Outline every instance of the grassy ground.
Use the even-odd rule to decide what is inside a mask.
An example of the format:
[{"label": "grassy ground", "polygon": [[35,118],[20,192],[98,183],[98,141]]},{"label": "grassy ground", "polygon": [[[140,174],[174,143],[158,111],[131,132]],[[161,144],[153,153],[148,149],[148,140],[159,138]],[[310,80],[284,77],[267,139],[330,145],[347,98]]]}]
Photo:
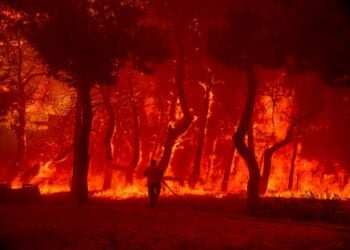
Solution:
[{"label": "grassy ground", "polygon": [[[132,249],[273,249],[350,249],[350,225],[346,219],[350,216],[348,203],[341,202],[326,205],[317,201],[270,199],[264,199],[259,217],[248,216],[245,212],[244,200],[231,197],[216,199],[208,197],[187,197],[180,199],[174,197],[162,198],[155,209],[148,208],[147,199],[135,199],[118,201],[92,200],[88,206],[76,206],[67,201],[66,197],[55,197],[51,196],[36,204],[0,204],[0,249]],[[326,216],[335,209],[339,209],[337,216]]]}]

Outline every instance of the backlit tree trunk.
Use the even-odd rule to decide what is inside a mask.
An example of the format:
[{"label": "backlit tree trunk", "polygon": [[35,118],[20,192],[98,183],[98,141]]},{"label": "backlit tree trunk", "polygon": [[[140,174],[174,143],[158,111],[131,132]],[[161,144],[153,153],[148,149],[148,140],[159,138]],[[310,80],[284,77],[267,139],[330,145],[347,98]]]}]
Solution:
[{"label": "backlit tree trunk", "polygon": [[210,179],[215,159],[215,154],[217,147],[219,135],[216,135],[213,141],[209,141],[208,143],[210,150],[209,155],[207,159],[207,168],[204,179],[204,183],[210,183],[211,181]]},{"label": "backlit tree trunk", "polygon": [[293,188],[294,182],[295,164],[298,149],[298,145],[299,139],[297,135],[294,144],[292,156],[291,160],[291,164],[290,168],[288,184],[288,190],[292,190]]},{"label": "backlit tree trunk", "polygon": [[25,158],[26,148],[26,139],[25,135],[26,119],[26,109],[25,92],[24,88],[25,84],[22,78],[23,59],[23,55],[22,44],[19,40],[17,50],[18,54],[17,77],[17,87],[18,91],[17,95],[18,99],[18,106],[17,110],[18,118],[18,124],[14,125],[16,126],[15,130],[17,142],[17,147],[14,161],[12,166],[8,178],[8,183],[11,184],[14,179],[18,174]]},{"label": "backlit tree trunk", "polygon": [[92,110],[90,92],[91,87],[86,82],[86,85],[83,85],[77,88],[77,93],[75,123],[74,139],[73,146],[74,144],[73,161],[73,170],[71,186],[71,193],[74,199],[80,204],[87,204],[89,199],[88,194],[88,180],[89,158],[89,144],[90,134],[92,123]]},{"label": "backlit tree trunk", "polygon": [[134,126],[134,143],[133,148],[134,146],[133,153],[133,158],[130,163],[128,167],[126,178],[126,180],[128,184],[132,184],[133,182],[133,175],[135,170],[138,165],[140,156],[140,134],[139,121],[139,117],[137,107],[136,98],[134,95],[132,80],[130,76],[129,83],[129,89],[131,100],[132,113]]},{"label": "backlit tree trunk", "polygon": [[247,144],[249,149],[253,152],[254,156],[255,157],[256,157],[255,150],[254,135],[253,124],[253,120],[252,122],[249,126],[249,128],[247,132]]},{"label": "backlit tree trunk", "polygon": [[265,194],[267,190],[270,175],[272,162],[272,158],[274,153],[291,142],[293,133],[295,126],[295,124],[291,124],[291,125],[288,130],[284,139],[277,143],[276,143],[269,148],[266,149],[264,153],[264,164],[263,171],[260,184],[260,194]]},{"label": "backlit tree trunk", "polygon": [[113,153],[112,141],[115,130],[116,123],[116,119],[112,104],[110,98],[111,100],[111,87],[109,86],[102,86],[101,89],[101,93],[103,98],[107,113],[109,118],[108,125],[104,138],[105,154],[106,160],[105,173],[103,185],[102,189],[105,190],[111,188],[112,176]]},{"label": "backlit tree trunk", "polygon": [[189,183],[193,188],[196,184],[199,178],[201,171],[201,163],[204,144],[205,138],[205,133],[208,121],[209,112],[210,100],[210,96],[212,85],[212,77],[210,73],[210,78],[208,82],[208,86],[206,86],[205,96],[204,101],[204,105],[201,117],[200,116],[199,127],[199,132],[197,145],[197,149],[196,151],[194,160],[192,174],[191,172]]},{"label": "backlit tree trunk", "polygon": [[246,162],[248,168],[249,176],[247,187],[248,208],[254,210],[258,206],[260,198],[259,195],[259,188],[260,178],[259,167],[253,151],[246,145],[245,140],[249,127],[252,122],[253,116],[256,97],[257,87],[257,82],[254,70],[252,66],[248,66],[247,71],[247,77],[248,87],[246,101],[245,105],[239,124],[235,133],[234,134],[234,142],[238,152]]},{"label": "backlit tree trunk", "polygon": [[234,156],[235,152],[235,147],[234,142],[232,142],[226,164],[224,173],[223,178],[221,185],[221,191],[226,192],[228,187],[229,180],[231,172],[233,161]]},{"label": "backlit tree trunk", "polygon": [[164,109],[165,109],[164,106],[163,101],[160,101],[159,106],[160,104],[160,112],[159,127],[160,129],[156,135],[156,137],[151,154],[150,158],[153,159],[154,159],[159,149],[160,141],[163,130],[162,125],[163,127],[163,122],[165,114]]},{"label": "backlit tree trunk", "polygon": [[163,170],[163,174],[166,171],[170,161],[173,149],[177,139],[187,130],[191,123],[192,119],[186,98],[184,87],[185,68],[184,53],[183,45],[179,45],[179,50],[177,58],[176,65],[175,83],[180,104],[183,114],[183,118],[179,121],[176,122],[173,126],[169,126],[162,156],[159,163],[160,168]]}]

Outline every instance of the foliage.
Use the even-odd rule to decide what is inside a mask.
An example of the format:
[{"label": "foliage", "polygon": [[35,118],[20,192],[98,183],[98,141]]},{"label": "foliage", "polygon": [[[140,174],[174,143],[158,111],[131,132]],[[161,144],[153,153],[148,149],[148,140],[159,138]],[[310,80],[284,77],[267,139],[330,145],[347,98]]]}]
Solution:
[{"label": "foliage", "polygon": [[[17,0],[19,1],[8,1],[9,5],[23,11],[20,26],[24,34],[39,52],[46,63],[48,63],[53,74],[71,78],[73,84],[80,84],[82,80],[89,84],[114,82],[116,70],[122,66],[130,53],[138,53],[134,58],[140,68],[146,68],[143,63],[150,60],[157,62],[166,58],[167,51],[159,40],[153,40],[161,37],[155,30],[139,25],[138,21],[142,16],[142,10],[136,5],[126,4],[122,1],[105,0],[101,1],[72,0],[56,0],[48,2],[38,0],[29,2]],[[149,38],[141,49],[139,40],[142,39],[144,34]],[[152,53],[147,52],[145,45],[151,48]]]},{"label": "foliage", "polygon": [[270,0],[268,1],[257,1],[254,5],[248,3],[240,8],[232,9],[228,16],[228,25],[220,29],[210,29],[209,34],[209,51],[222,62],[229,66],[242,67],[247,60],[255,65],[267,67],[279,67],[284,66],[293,71],[315,71],[321,74],[327,82],[336,85],[345,85],[349,77],[349,49],[350,39],[348,27],[349,21],[345,13],[336,1],[280,1]]}]

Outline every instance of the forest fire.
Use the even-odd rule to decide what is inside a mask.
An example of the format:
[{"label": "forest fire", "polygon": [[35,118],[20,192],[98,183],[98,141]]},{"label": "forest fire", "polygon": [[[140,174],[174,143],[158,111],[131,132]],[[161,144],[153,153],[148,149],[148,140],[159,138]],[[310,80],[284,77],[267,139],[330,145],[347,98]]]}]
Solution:
[{"label": "forest fire", "polygon": [[[315,160],[310,161],[306,159],[296,157],[295,176],[295,186],[292,190],[288,190],[288,178],[290,171],[289,169],[291,152],[285,152],[274,159],[275,164],[282,167],[273,170],[269,182],[269,187],[266,196],[272,197],[326,199],[339,199],[346,200],[350,199],[350,186],[346,182],[346,173],[337,163],[333,163],[339,171],[328,174],[324,174],[325,168],[321,163]],[[194,188],[189,186],[186,182],[186,178],[182,179],[183,185],[176,181],[171,180],[166,181],[171,190],[164,186],[162,195],[167,196],[174,196],[173,191],[178,195],[201,195],[217,197],[223,197],[227,195],[244,195],[245,184],[248,179],[248,173],[241,159],[237,159],[234,168],[234,174],[231,174],[227,191],[223,193],[220,189],[220,178],[214,179],[215,177],[211,176],[206,180],[201,180],[201,183]],[[136,178],[132,185],[125,185],[125,175],[121,172],[116,171],[114,175],[114,180],[111,188],[101,192],[101,187],[104,180],[104,176],[100,174],[89,176],[89,189],[94,197],[112,199],[122,199],[142,197],[146,197],[146,181],[141,172]],[[52,160],[39,164],[39,170],[28,184],[38,185],[42,194],[49,194],[65,192],[69,192],[69,182],[56,176],[56,168]],[[23,184],[17,177],[13,183],[13,188],[20,188]],[[165,180],[169,176],[175,176],[169,170],[166,174]],[[69,173],[65,173],[65,174],[69,180]],[[56,181],[60,179],[65,182]],[[218,169],[214,165],[213,169]],[[298,151],[302,150],[299,146]]]},{"label": "forest fire", "polygon": [[[251,0],[247,1],[205,0],[0,0],[0,204],[29,203],[39,190],[44,201],[64,199],[78,207],[87,207],[91,204],[136,204],[149,198],[149,207],[155,208],[160,194],[160,203],[180,205],[186,201],[197,211],[198,205],[205,202],[208,209],[199,208],[204,213],[243,200],[245,214],[259,216],[289,215],[292,219],[313,217],[301,209],[309,209],[309,203],[316,204],[320,220],[342,221],[350,218],[339,213],[346,210],[350,200],[350,24],[349,5],[343,0],[294,0]],[[116,244],[110,249],[120,249],[112,238],[108,244]],[[225,217],[229,212],[220,209],[220,216]],[[206,249],[199,243],[192,249]],[[174,249],[184,249],[181,241]],[[219,249],[237,249],[223,246]],[[57,249],[64,248],[62,241]]]}]

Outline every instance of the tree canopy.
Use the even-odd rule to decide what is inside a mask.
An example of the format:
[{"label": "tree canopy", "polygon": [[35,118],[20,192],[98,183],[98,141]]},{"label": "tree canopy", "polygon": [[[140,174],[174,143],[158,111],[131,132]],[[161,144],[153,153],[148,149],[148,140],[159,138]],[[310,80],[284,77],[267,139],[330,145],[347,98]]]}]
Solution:
[{"label": "tree canopy", "polygon": [[[75,1],[65,0],[44,1],[38,0],[29,2],[20,0],[16,1],[9,1],[8,4],[21,11],[22,17],[18,25],[28,39],[39,52],[44,60],[50,67],[52,74],[70,77],[76,85],[81,81],[88,81],[89,84],[114,82],[116,78],[116,70],[121,67],[128,56],[132,54],[136,65],[142,69],[146,69],[146,65],[152,62],[158,62],[166,59],[169,53],[165,45],[164,36],[154,27],[148,27],[142,24],[140,20],[144,14],[144,7],[122,1],[105,0],[101,1],[93,1],[79,0]],[[139,42],[146,37],[143,43]]]}]

